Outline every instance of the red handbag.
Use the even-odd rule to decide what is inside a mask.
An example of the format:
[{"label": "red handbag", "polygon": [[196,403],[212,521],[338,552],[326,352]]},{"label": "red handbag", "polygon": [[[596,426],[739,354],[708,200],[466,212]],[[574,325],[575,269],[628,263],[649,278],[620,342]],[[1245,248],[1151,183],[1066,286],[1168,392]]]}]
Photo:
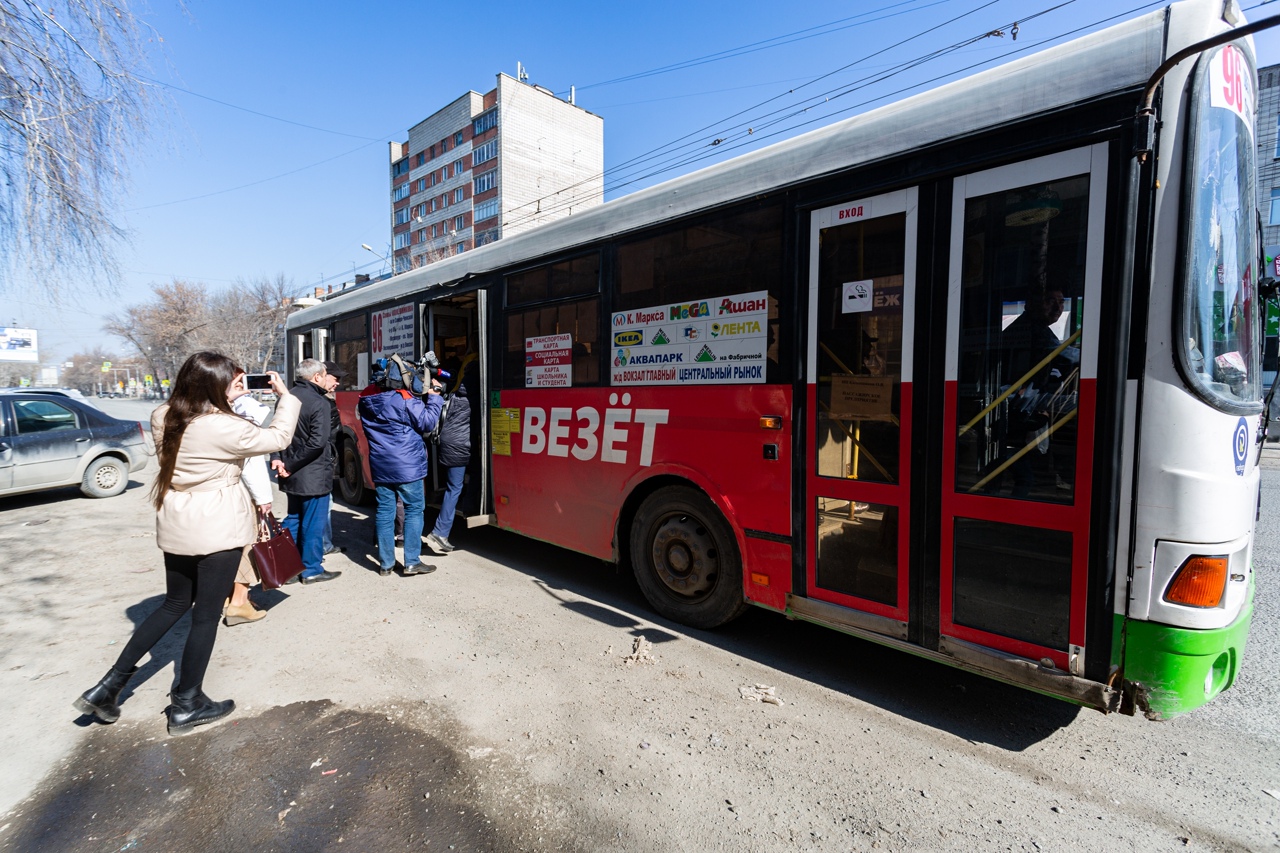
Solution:
[{"label": "red handbag", "polygon": [[259,541],[250,547],[250,559],[258,573],[264,590],[279,588],[293,578],[301,574],[303,566],[300,554],[290,533],[282,527],[272,513],[259,513]]}]

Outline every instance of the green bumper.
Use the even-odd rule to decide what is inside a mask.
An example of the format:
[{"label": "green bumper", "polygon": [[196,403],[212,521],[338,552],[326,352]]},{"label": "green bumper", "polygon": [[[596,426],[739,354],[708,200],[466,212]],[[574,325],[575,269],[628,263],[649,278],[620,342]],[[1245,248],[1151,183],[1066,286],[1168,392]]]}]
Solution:
[{"label": "green bumper", "polygon": [[1235,682],[1242,661],[1253,610],[1254,590],[1252,578],[1247,600],[1239,616],[1231,625],[1218,629],[1190,629],[1117,617],[1117,627],[1124,632],[1124,660],[1122,666],[1126,688],[1131,691],[1135,704],[1151,719],[1167,719],[1205,704]]}]

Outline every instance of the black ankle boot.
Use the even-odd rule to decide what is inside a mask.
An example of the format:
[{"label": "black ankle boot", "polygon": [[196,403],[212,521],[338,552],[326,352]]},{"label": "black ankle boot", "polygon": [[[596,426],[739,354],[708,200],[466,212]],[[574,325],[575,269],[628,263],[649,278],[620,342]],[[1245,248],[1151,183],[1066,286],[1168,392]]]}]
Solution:
[{"label": "black ankle boot", "polygon": [[233,700],[214,702],[202,692],[201,685],[195,687],[181,692],[175,690],[171,695],[172,703],[166,710],[168,720],[167,731],[172,736],[181,736],[191,733],[196,727],[214,722],[227,716],[234,711],[235,705]]},{"label": "black ankle boot", "polygon": [[105,723],[113,723],[120,718],[121,713],[118,703],[120,694],[130,679],[137,671],[137,666],[125,672],[113,667],[101,680],[98,684],[85,693],[73,703],[74,707],[84,714],[93,716]]}]

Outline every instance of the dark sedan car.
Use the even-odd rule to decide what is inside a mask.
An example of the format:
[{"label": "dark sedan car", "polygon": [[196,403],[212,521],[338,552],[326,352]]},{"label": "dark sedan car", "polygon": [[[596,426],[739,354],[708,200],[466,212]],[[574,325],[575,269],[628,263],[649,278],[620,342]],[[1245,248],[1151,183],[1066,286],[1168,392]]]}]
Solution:
[{"label": "dark sedan car", "polygon": [[0,497],[75,485],[87,496],[101,498],[114,496],[124,491],[130,474],[146,466],[147,446],[141,423],[113,418],[95,407],[69,396],[24,392],[0,392]]}]

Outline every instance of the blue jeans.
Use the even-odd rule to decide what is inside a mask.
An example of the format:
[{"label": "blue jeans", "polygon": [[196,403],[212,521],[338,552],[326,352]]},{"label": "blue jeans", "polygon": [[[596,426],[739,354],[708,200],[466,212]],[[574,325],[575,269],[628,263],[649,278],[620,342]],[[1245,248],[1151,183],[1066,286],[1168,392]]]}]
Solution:
[{"label": "blue jeans", "polygon": [[380,569],[386,570],[395,566],[395,535],[396,501],[397,495],[404,504],[404,565],[409,566],[420,562],[425,503],[423,481],[399,484],[376,484],[377,508],[375,517]]},{"label": "blue jeans", "polygon": [[322,533],[323,547],[323,553],[327,553],[333,547],[332,534],[332,526],[331,511],[325,514],[323,534]]},{"label": "blue jeans", "polygon": [[330,495],[310,496],[300,496],[289,494],[287,498],[287,514],[281,525],[293,536],[301,555],[303,566],[302,576],[308,578],[321,574],[324,570],[322,563],[324,552],[323,538],[325,521],[329,517]]},{"label": "blue jeans", "polygon": [[437,520],[432,531],[434,535],[447,540],[453,522],[458,501],[463,487],[466,470],[465,466],[443,468],[446,479],[446,486]]}]

